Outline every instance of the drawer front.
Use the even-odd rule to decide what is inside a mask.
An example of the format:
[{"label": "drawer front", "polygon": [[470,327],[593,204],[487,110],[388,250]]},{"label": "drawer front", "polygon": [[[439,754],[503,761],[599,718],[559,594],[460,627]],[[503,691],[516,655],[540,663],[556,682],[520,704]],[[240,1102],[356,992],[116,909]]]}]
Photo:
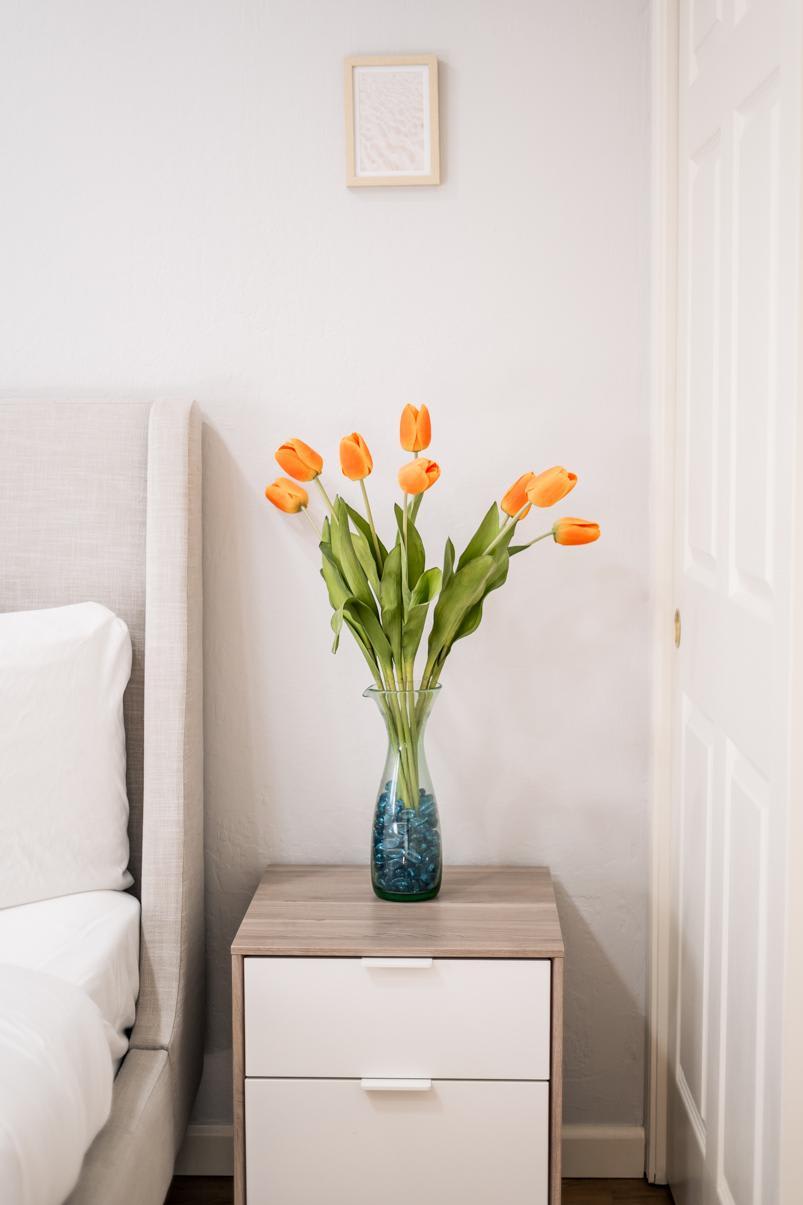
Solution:
[{"label": "drawer front", "polygon": [[342,1078],[379,1077],[449,1079],[548,1080],[550,1059],[550,964],[548,960],[489,960],[245,958],[245,1014],[246,1076]]},{"label": "drawer front", "polygon": [[368,1090],[357,1080],[246,1079],[247,1204],[254,1205],[411,1205],[486,1205],[497,1200],[505,1205],[548,1205],[548,1128],[549,1084],[542,1082],[433,1082],[428,1090]]}]

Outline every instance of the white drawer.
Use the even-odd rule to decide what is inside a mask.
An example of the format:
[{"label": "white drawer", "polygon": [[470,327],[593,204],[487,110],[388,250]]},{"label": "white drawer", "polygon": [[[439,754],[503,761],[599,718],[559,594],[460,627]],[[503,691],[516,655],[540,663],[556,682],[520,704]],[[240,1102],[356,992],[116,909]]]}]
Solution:
[{"label": "white drawer", "polygon": [[546,960],[251,958],[244,959],[246,1076],[343,1078],[388,1077],[446,1079],[548,1080],[550,1061],[550,962]]},{"label": "white drawer", "polygon": [[368,1091],[355,1080],[250,1079],[245,1086],[248,1205],[411,1205],[490,1205],[548,1205],[548,1083],[434,1082],[427,1091]]}]

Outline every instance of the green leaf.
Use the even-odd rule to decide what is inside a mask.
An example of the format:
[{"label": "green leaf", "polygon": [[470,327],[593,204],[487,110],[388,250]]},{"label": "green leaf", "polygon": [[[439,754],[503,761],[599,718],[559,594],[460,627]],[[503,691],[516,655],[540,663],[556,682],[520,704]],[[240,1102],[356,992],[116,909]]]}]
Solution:
[{"label": "green leaf", "polygon": [[[425,552],[423,543],[415,525],[408,515],[408,588],[413,591],[425,567]],[[394,508],[400,537],[403,541],[403,510],[397,503]]]},{"label": "green leaf", "polygon": [[410,605],[402,626],[402,652],[401,662],[406,668],[414,662],[422,638],[430,604],[439,594],[442,578],[441,569],[434,567],[422,574],[410,599]]},{"label": "green leaf", "polygon": [[379,558],[377,556],[370,525],[363,515],[350,505],[346,504],[347,512],[356,529],[360,531],[368,541],[376,564],[378,574],[381,576],[388,552],[381,540],[377,535],[379,547]]},{"label": "green leaf", "polygon": [[379,592],[379,574],[374,553],[369,539],[364,536],[361,531],[351,532],[351,540],[360,565],[374,593],[378,598]]},{"label": "green leaf", "polygon": [[402,642],[402,650],[403,664],[408,667],[414,662],[422,637],[429,607],[428,601],[412,606],[403,625]]},{"label": "green leaf", "polygon": [[364,630],[359,623],[344,609],[344,620],[351,631],[357,645],[364,657],[376,684],[381,687],[382,681],[380,670],[373,653],[370,643]]},{"label": "green leaf", "polygon": [[341,607],[333,612],[330,623],[334,636],[331,653],[336,654],[338,650],[341,632],[344,620],[344,609]]},{"label": "green leaf", "polygon": [[465,615],[455,636],[453,643],[472,634],[480,625],[483,613],[483,599],[471,607]]},{"label": "green leaf", "polygon": [[352,540],[352,536],[348,523],[348,517],[344,501],[339,497],[335,503],[335,521],[331,527],[332,552],[351,594],[370,608],[376,609],[367,577],[361,565]]},{"label": "green leaf", "polygon": [[442,590],[448,586],[454,571],[455,555],[455,549],[452,541],[449,537],[446,542],[444,553],[444,561],[442,579]]},{"label": "green leaf", "polygon": [[344,612],[349,619],[360,627],[377,663],[386,669],[392,671],[392,657],[391,646],[375,613],[372,609],[358,599],[352,597],[344,605]]},{"label": "green leaf", "polygon": [[326,585],[331,606],[336,611],[341,608],[346,599],[350,596],[350,592],[343,579],[336,561],[328,547],[322,545],[322,566],[320,571]]},{"label": "green leaf", "polygon": [[503,585],[507,578],[509,566],[509,555],[508,546],[513,534],[513,528],[505,534],[489,555],[496,561],[496,568],[490,576],[486,584],[482,598],[466,613],[454,638],[454,643],[474,633],[478,628],[482,620],[484,603],[490,593]]},{"label": "green leaf", "polygon": [[457,566],[459,570],[485,553],[485,551],[498,534],[500,525],[498,504],[494,501],[489,508],[479,526],[469,542],[461,556]]},{"label": "green leaf", "polygon": [[428,604],[436,598],[441,589],[442,575],[440,568],[432,567],[421,575],[413,591],[411,599],[411,605],[416,606],[422,603]]},{"label": "green leaf", "polygon": [[401,590],[401,562],[402,550],[400,544],[396,544],[387,556],[381,579],[379,594],[382,616],[382,624],[390,642],[394,658],[398,666],[402,664],[402,634],[401,619],[402,613]]},{"label": "green leaf", "polygon": [[511,527],[509,531],[502,537],[491,553],[497,563],[497,571],[492,576],[486,590],[486,594],[499,588],[506,581],[508,572],[510,555],[509,550],[509,545],[515,530]]},{"label": "green leaf", "polygon": [[[484,598],[493,591],[501,587],[507,579],[509,566],[509,557],[507,550],[503,550],[503,555],[497,558],[497,568],[495,572],[491,577],[486,588]],[[497,547],[491,555],[495,555],[499,550]]]},{"label": "green leaf", "polygon": [[429,636],[427,665],[423,676],[426,680],[437,665],[442,665],[468,611],[483,598],[489,580],[498,570],[497,561],[491,554],[477,558],[455,572],[448,585],[441,593],[435,608],[432,631]]}]

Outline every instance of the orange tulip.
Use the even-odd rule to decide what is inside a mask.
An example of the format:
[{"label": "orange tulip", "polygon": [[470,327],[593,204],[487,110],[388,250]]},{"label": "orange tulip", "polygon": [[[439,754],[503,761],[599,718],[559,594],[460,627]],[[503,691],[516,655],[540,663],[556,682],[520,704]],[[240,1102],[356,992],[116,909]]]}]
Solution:
[{"label": "orange tulip", "polygon": [[531,472],[527,472],[517,479],[505,494],[500,502],[500,506],[504,513],[511,517],[515,517],[526,505],[527,508],[521,518],[526,516],[530,509],[527,496],[527,487],[536,475]]},{"label": "orange tulip", "polygon": [[403,449],[413,454],[427,449],[431,441],[431,423],[429,413],[426,405],[422,405],[419,409],[408,403],[403,409],[400,422],[400,441]]},{"label": "orange tulip", "polygon": [[299,485],[282,476],[266,487],[265,494],[266,498],[270,501],[279,509],[286,513],[291,514],[299,513],[303,508],[307,507],[309,500],[307,492]]},{"label": "orange tulip", "polygon": [[418,495],[429,489],[436,482],[440,475],[440,467],[435,461],[420,457],[402,466],[398,473],[398,482],[404,493],[410,495]]},{"label": "orange tulip", "polygon": [[305,443],[299,439],[291,439],[284,442],[275,453],[275,458],[280,467],[290,476],[298,481],[307,482],[317,477],[322,472],[323,462],[321,456]]},{"label": "orange tulip", "polygon": [[573,489],[577,482],[577,475],[560,466],[556,466],[534,476],[526,490],[528,499],[533,505],[543,508],[551,506],[562,499]]},{"label": "orange tulip", "polygon": [[553,536],[556,543],[569,546],[586,544],[596,541],[600,535],[600,528],[597,523],[577,518],[566,517],[558,520],[553,527]]},{"label": "orange tulip", "polygon": [[355,432],[342,438],[340,444],[340,461],[343,474],[352,481],[360,481],[372,473],[373,463],[371,454],[362,436]]}]

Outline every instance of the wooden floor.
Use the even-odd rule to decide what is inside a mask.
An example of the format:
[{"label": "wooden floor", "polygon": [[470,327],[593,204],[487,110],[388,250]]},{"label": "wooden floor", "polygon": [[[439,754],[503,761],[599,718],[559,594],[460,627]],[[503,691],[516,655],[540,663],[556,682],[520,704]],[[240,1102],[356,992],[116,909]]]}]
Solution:
[{"label": "wooden floor", "polygon": [[[563,1188],[563,1205],[640,1205],[665,1205],[672,1202],[671,1194],[667,1188],[654,1187],[641,1180],[565,1180]],[[165,1205],[233,1205],[233,1181],[228,1177],[175,1177]]]}]

